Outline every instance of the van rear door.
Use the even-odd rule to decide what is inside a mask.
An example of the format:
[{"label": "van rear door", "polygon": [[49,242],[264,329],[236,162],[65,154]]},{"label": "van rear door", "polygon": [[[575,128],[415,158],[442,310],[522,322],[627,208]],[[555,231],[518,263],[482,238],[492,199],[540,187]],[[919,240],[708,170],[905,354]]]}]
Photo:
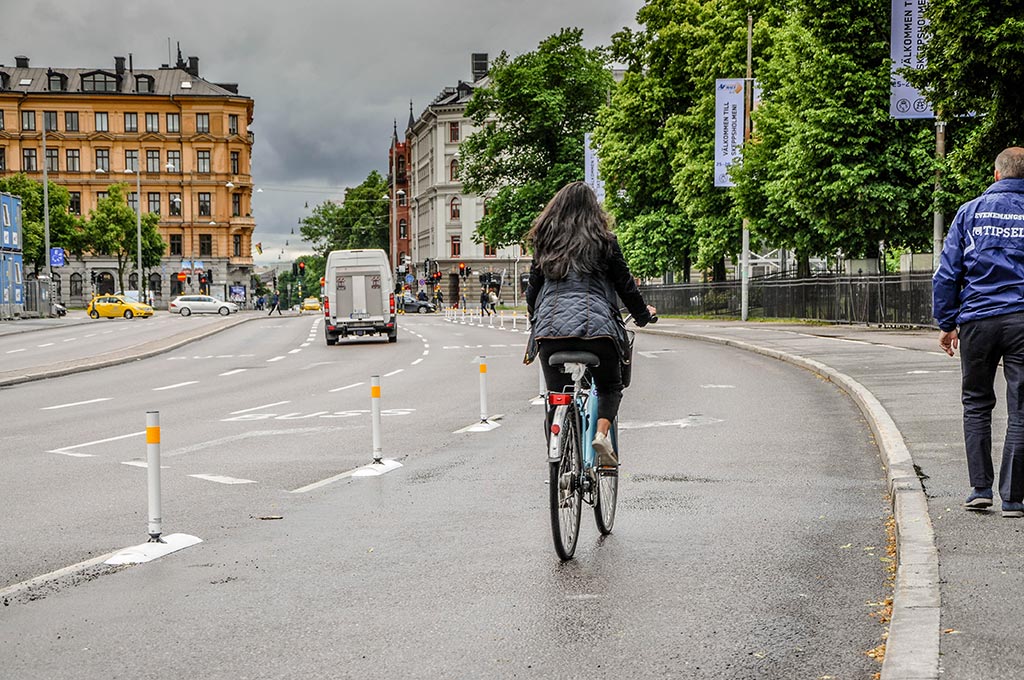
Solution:
[{"label": "van rear door", "polygon": [[382,279],[379,269],[339,269],[335,272],[335,283],[337,302],[332,309],[336,317],[355,319],[384,319]]}]

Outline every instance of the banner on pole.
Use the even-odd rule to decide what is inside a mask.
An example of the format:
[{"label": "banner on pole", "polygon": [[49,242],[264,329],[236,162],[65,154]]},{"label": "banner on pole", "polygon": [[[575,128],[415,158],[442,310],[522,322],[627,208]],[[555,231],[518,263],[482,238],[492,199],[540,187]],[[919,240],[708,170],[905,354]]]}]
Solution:
[{"label": "banner on pole", "polygon": [[741,149],[744,139],[744,123],[745,95],[744,78],[717,79],[715,94],[715,154],[714,187],[732,187],[734,183],[729,176],[728,169],[733,163],[741,160]]},{"label": "banner on pole", "polygon": [[890,115],[895,118],[902,119],[935,118],[934,113],[929,103],[917,89],[908,83],[896,71],[908,68],[921,69],[926,64],[921,50],[926,41],[924,30],[927,26],[927,21],[922,14],[927,4],[927,0],[891,0],[891,74]]},{"label": "banner on pole", "polygon": [[585,160],[585,183],[589,185],[594,191],[597,196],[599,203],[604,203],[605,197],[604,181],[600,179],[598,171],[598,156],[597,151],[592,144],[592,138],[590,133],[585,133],[584,138]]}]

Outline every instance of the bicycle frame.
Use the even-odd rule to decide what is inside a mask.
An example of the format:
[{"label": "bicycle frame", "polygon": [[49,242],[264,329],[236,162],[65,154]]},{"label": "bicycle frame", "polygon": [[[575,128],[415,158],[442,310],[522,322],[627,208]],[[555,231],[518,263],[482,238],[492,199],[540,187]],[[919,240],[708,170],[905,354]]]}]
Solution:
[{"label": "bicycle frame", "polygon": [[[560,423],[564,421],[566,411],[572,403],[580,416],[579,431],[582,438],[582,448],[583,468],[586,472],[595,466],[596,453],[592,444],[596,432],[598,397],[596,388],[584,364],[566,364],[567,372],[574,373],[578,370],[583,374],[574,383],[571,393],[549,393],[549,403],[564,401],[569,402],[556,405],[552,423]],[[558,462],[561,458],[560,441],[564,434],[560,429],[559,432],[551,432],[549,437],[548,456],[549,462]],[[557,399],[563,394],[569,399]]]}]

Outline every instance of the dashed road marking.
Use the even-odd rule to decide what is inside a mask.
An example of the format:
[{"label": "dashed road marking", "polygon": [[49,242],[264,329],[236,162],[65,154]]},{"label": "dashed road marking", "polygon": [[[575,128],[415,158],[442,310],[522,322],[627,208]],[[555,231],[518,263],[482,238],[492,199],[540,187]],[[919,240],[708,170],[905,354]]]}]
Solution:
[{"label": "dashed road marking", "polygon": [[416,365],[423,361],[423,359],[422,357],[413,361],[410,365]]},{"label": "dashed road marking", "polygon": [[97,398],[94,399],[83,401],[68,403],[46,407],[43,407],[39,410],[53,410],[76,406],[89,404],[111,400],[113,398]]},{"label": "dashed road marking", "polygon": [[235,415],[263,409],[290,403],[290,400],[285,400],[271,403],[264,405],[249,408],[233,412],[228,415]]},{"label": "dashed road marking", "polygon": [[155,388],[151,391],[160,391],[174,389],[181,387],[198,383],[200,381],[187,381],[183,382],[174,384]]},{"label": "dashed road marking", "polygon": [[297,348],[289,351],[288,354],[294,354],[302,351],[301,348]]},{"label": "dashed road marking", "polygon": [[281,355],[267,360],[268,363],[279,361],[287,357],[283,356],[285,355]]},{"label": "dashed road marking", "polygon": [[348,385],[328,390],[328,391],[332,393],[346,390],[360,386],[364,385],[364,382],[355,383]]},{"label": "dashed road marking", "polygon": [[46,343],[37,345],[37,347],[41,348],[46,347],[52,346],[56,343],[51,342],[50,343]]},{"label": "dashed road marking", "polygon": [[89,454],[73,452],[72,450],[123,439],[144,435],[145,431],[116,436],[75,445],[71,445],[48,451],[48,453],[53,453],[75,457],[93,457],[93,454]]},{"label": "dashed road marking", "polygon": [[383,375],[382,377],[389,377],[397,374],[404,371],[404,369],[398,369],[396,370],[391,372]]},{"label": "dashed road marking", "polygon": [[188,476],[208,481],[224,484],[234,485],[239,484],[250,484],[257,483],[253,480],[251,480],[229,477],[220,475],[198,474],[193,474]]},{"label": "dashed road marking", "polygon": [[246,371],[248,369],[241,368],[235,369],[224,372],[218,375],[222,377],[233,375]]},{"label": "dashed road marking", "polygon": [[11,350],[7,351],[6,354],[10,354],[15,353],[26,351],[25,348],[18,348],[20,349]]}]

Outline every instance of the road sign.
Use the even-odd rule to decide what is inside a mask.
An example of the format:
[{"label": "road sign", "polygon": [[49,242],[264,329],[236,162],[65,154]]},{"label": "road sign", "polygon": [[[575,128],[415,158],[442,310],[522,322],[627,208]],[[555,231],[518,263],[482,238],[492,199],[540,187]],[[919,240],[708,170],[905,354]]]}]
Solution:
[{"label": "road sign", "polygon": [[52,247],[50,250],[50,267],[60,267],[65,266],[65,252],[63,248],[59,247]]},{"label": "road sign", "polygon": [[181,272],[177,273],[177,279],[180,283],[186,280],[187,276],[185,272]]},{"label": "road sign", "polygon": [[424,279],[419,279],[418,283],[420,286],[424,286],[426,284],[426,280]]},{"label": "road sign", "polygon": [[412,284],[415,280],[414,276],[411,274],[406,274],[405,278],[405,282],[409,284]]}]

